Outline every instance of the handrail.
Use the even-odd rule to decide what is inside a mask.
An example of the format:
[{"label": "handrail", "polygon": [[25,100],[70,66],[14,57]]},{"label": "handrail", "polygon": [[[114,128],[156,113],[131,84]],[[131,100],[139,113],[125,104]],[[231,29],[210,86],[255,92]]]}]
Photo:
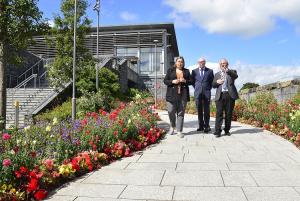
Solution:
[{"label": "handrail", "polygon": [[33,68],[37,65],[42,61],[44,61],[44,59],[41,59],[34,64],[28,69],[20,75],[18,76],[17,81],[18,83],[19,79],[20,78],[25,75],[25,79],[26,81],[26,76],[27,72],[31,70],[32,72],[31,76],[32,74],[33,76]]},{"label": "handrail", "polygon": [[23,81],[15,87],[14,86],[15,89],[19,88],[24,85],[24,89],[25,88],[25,84],[27,84],[30,80],[35,79],[34,86],[35,89],[36,87],[36,82],[37,74],[32,74],[32,75]]},{"label": "handrail", "polygon": [[38,79],[39,86],[38,84],[39,88],[40,86],[40,81],[42,77],[45,77],[46,78],[47,71],[46,71],[40,75]]}]

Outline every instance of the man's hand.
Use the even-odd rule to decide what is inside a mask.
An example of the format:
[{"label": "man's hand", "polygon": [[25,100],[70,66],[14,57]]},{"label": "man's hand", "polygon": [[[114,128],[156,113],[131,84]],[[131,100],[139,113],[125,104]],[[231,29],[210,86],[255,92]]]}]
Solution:
[{"label": "man's hand", "polygon": [[221,85],[222,83],[223,85],[224,81],[223,79],[219,79],[218,78],[217,83]]}]

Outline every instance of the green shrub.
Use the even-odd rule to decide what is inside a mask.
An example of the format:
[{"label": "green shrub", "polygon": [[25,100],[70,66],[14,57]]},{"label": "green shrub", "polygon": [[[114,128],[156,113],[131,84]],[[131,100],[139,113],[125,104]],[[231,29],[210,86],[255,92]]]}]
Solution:
[{"label": "green shrub", "polygon": [[70,118],[71,118],[72,112],[71,114],[72,108],[72,104],[71,99],[69,99],[61,105],[56,107],[55,108],[51,110],[47,110],[47,111],[36,116],[34,118],[35,121],[48,121],[48,122],[52,121],[55,116],[59,121],[64,120]]},{"label": "green shrub", "polygon": [[111,108],[112,98],[109,92],[105,90],[106,91],[99,90],[97,93],[93,92],[85,92],[83,96],[78,99],[77,107],[79,116],[83,116],[87,113],[85,112],[94,112],[99,110],[100,108],[106,111],[110,111]]}]

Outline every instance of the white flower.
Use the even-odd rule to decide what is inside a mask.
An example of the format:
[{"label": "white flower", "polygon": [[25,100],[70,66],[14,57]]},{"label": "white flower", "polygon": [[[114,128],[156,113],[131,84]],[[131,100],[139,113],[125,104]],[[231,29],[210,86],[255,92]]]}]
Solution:
[{"label": "white flower", "polygon": [[30,129],[30,125],[29,125],[25,127],[24,128],[25,132],[26,131]]},{"label": "white flower", "polygon": [[32,144],[35,145],[36,144],[36,140],[32,141]]}]

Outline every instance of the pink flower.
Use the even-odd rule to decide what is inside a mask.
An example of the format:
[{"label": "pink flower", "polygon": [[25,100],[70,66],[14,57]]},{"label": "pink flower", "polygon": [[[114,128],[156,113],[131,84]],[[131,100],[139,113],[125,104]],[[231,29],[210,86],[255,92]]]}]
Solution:
[{"label": "pink flower", "polygon": [[9,167],[11,164],[11,160],[9,159],[4,159],[2,164],[3,164],[4,167]]},{"label": "pink flower", "polygon": [[3,133],[2,138],[3,140],[7,140],[11,139],[11,135],[10,135],[7,133]]}]

